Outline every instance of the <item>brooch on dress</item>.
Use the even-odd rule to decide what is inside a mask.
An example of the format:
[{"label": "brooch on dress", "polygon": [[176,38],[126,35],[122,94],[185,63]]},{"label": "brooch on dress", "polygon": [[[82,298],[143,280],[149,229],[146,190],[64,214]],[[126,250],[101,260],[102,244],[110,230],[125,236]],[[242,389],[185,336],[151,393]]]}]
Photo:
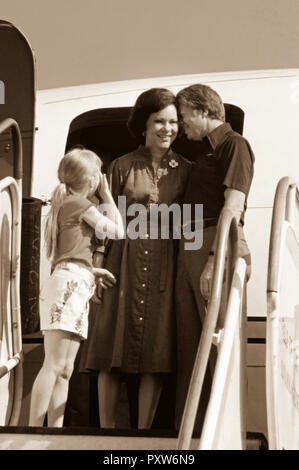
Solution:
[{"label": "brooch on dress", "polygon": [[176,161],[173,157],[169,162],[169,166],[173,168],[175,168],[179,165],[177,161],[177,159]]}]

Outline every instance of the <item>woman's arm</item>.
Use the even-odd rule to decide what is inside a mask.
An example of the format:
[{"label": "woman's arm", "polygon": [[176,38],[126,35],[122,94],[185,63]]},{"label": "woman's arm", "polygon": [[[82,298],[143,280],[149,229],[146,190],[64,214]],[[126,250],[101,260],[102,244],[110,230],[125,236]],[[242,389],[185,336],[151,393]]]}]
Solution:
[{"label": "woman's arm", "polygon": [[[119,228],[121,233],[118,233],[119,237],[110,236],[110,234],[106,233],[102,230],[99,230],[102,235],[107,235],[108,238],[123,238],[125,236],[122,219],[109,188],[109,186],[105,175],[102,176],[97,192],[98,196],[101,201],[99,209],[104,208],[108,209],[109,215]],[[108,276],[101,276],[97,284],[97,288],[92,299],[96,303],[102,303],[102,290],[112,286],[111,281]],[[116,196],[121,193],[120,182],[120,174],[116,167],[115,169],[116,163],[115,159],[110,166],[109,165],[107,176],[112,184],[112,175],[114,175],[114,189],[116,189]],[[104,256],[106,244],[104,242],[104,245],[98,246],[94,252],[93,259],[93,266],[96,268],[101,268],[104,261]]]}]

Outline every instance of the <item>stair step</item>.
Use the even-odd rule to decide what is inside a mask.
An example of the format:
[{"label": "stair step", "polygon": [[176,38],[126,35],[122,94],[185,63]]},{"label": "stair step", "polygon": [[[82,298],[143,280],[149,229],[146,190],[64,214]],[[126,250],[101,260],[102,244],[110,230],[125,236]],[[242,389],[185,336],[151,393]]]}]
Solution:
[{"label": "stair step", "polygon": [[[0,450],[176,450],[177,444],[177,433],[173,431],[165,431],[158,434],[157,430],[143,431],[121,430],[104,430],[97,428],[77,427],[52,428],[42,427],[0,426]],[[246,446],[246,450],[268,450],[268,444],[264,435],[260,433],[247,433]],[[199,438],[192,438],[190,451],[198,449],[199,443]]]}]

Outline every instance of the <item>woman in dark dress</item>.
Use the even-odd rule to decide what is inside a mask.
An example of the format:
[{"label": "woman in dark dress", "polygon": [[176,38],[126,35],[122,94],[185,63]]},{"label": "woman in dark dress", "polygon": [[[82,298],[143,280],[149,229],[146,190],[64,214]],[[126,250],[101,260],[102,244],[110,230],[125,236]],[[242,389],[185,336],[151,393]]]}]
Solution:
[{"label": "woman in dark dress", "polygon": [[[139,140],[140,145],[136,150],[113,161],[107,174],[111,192],[116,201],[118,196],[126,196],[126,209],[132,208],[132,204],[143,204],[145,215],[143,222],[144,236],[133,239],[129,230],[125,239],[116,241],[109,240],[103,266],[113,273],[118,282],[117,286],[104,290],[101,304],[87,341],[83,364],[85,371],[98,372],[98,384],[99,406],[101,427],[110,428],[115,427],[116,406],[118,401],[122,374],[138,374],[140,378],[138,406],[138,429],[147,429],[151,427],[162,389],[164,375],[174,372],[176,362],[174,292],[176,241],[172,239],[172,228],[170,226],[168,239],[162,239],[160,234],[154,239],[150,233],[149,218],[151,205],[164,203],[168,206],[181,201],[189,173],[190,163],[170,148],[178,133],[178,119],[174,95],[167,89],[154,88],[141,94],[132,110],[128,123],[129,130]],[[127,216],[127,225],[133,217]]]}]

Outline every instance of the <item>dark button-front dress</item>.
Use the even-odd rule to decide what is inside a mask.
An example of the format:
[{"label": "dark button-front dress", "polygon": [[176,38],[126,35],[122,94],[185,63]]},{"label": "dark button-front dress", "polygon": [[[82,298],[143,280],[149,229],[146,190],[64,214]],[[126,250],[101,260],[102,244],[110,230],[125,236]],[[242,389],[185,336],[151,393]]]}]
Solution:
[{"label": "dark button-front dress", "polygon": [[[176,251],[177,241],[171,238],[165,239],[160,236],[154,239],[150,236],[148,216],[152,204],[166,204],[181,203],[191,164],[181,156],[170,149],[164,157],[156,176],[152,167],[150,150],[141,145],[137,150],[113,161],[108,171],[108,179],[112,193],[116,201],[119,195],[126,196],[126,208],[135,203],[142,204],[146,209],[147,218],[144,238],[133,239],[127,235],[124,240],[109,241],[104,267],[113,273],[117,280],[117,286],[103,291],[103,302],[97,309],[97,313],[91,326],[81,362],[81,371],[93,371],[117,369],[124,373],[167,373],[173,371],[176,359],[175,340],[174,284],[176,265]],[[128,216],[127,225],[133,220]],[[172,235],[172,228],[170,228],[170,238]]]}]

